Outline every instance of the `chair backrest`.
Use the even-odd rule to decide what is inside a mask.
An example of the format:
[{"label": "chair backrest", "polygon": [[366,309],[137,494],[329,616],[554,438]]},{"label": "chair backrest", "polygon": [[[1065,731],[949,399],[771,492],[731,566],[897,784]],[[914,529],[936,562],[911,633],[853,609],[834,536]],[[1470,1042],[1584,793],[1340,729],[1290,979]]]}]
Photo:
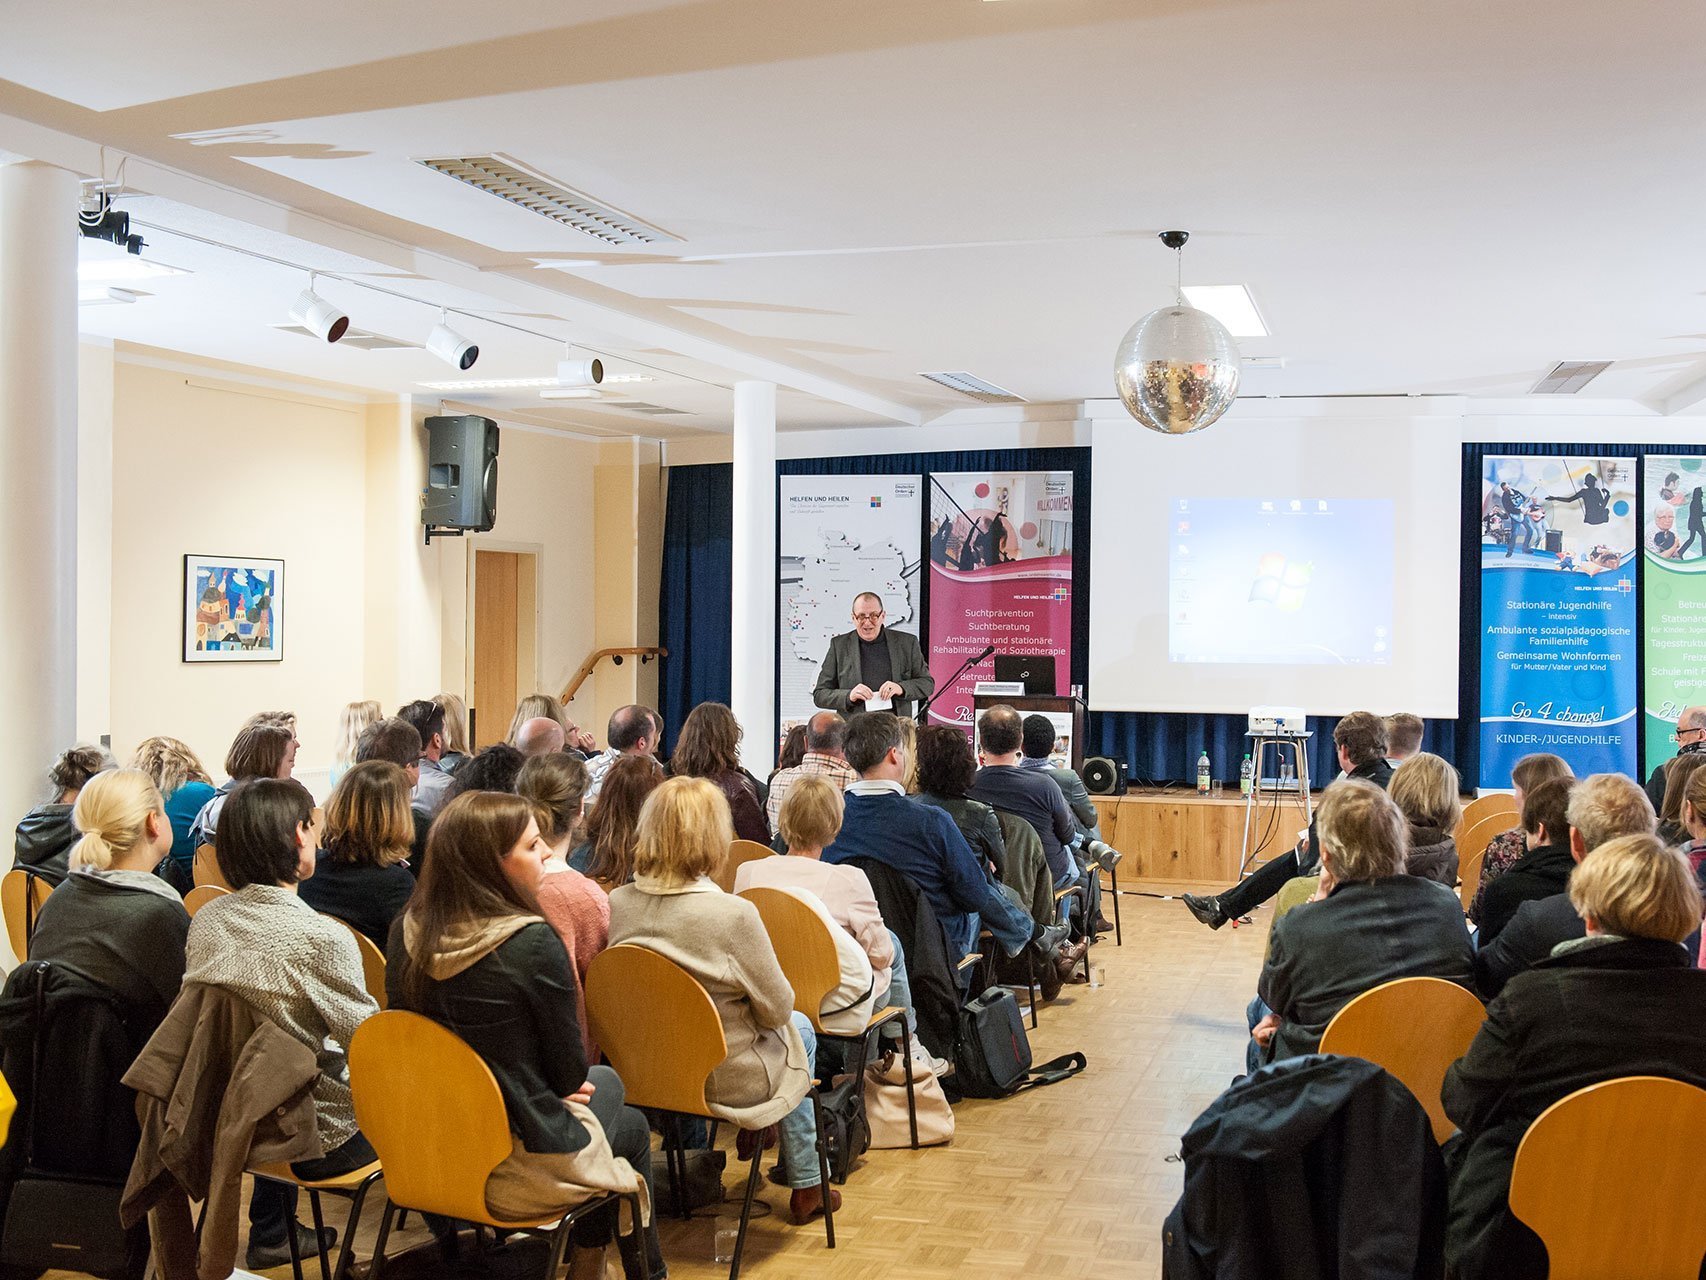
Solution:
[{"label": "chair backrest", "polygon": [[1455,983],[1432,977],[1410,977],[1384,983],[1357,997],[1339,1011],[1329,1024],[1321,1040],[1320,1052],[1363,1058],[1382,1067],[1408,1087],[1427,1111],[1437,1141],[1443,1142],[1455,1129],[1442,1107],[1441,1090],[1447,1068],[1465,1053],[1485,1019],[1485,1009],[1474,995]]},{"label": "chair backrest", "polygon": [[1465,828],[1462,840],[1458,842],[1458,850],[1460,873],[1462,867],[1472,862],[1478,865],[1488,845],[1494,837],[1519,825],[1519,817],[1513,813],[1494,813]]},{"label": "chair backrest", "polygon": [[9,943],[15,957],[20,963],[27,959],[30,939],[33,932],[35,918],[54,886],[45,879],[19,867],[14,867],[0,878],[0,912],[3,916]]},{"label": "chair backrest", "polygon": [[478,1223],[493,1222],[484,1202],[488,1175],[511,1153],[511,1133],[502,1097],[492,1073],[477,1053],[451,1031],[418,1014],[386,1010],[364,1021],[351,1039],[349,1072],[357,1121],[384,1166],[387,1193],[395,1205]]},{"label": "chair backrest", "polygon": [[1461,837],[1478,821],[1497,814],[1509,814],[1512,818],[1511,825],[1515,825],[1519,817],[1519,807],[1514,796],[1508,793],[1494,793],[1477,798],[1465,806],[1453,836],[1461,845]]},{"label": "chair backrest", "polygon": [[387,964],[385,956],[371,940],[346,922],[334,916],[327,916],[349,930],[356,942],[362,961],[364,985],[368,993],[376,1002],[381,1010],[387,1009],[386,980]]},{"label": "chair backrest", "polygon": [[720,872],[713,878],[726,893],[733,893],[736,874],[741,864],[761,858],[775,856],[774,850],[767,846],[750,840],[738,839],[731,843],[728,856]]},{"label": "chair backrest", "polygon": [[1706,1090],[1679,1081],[1655,1077],[1629,1077],[1582,1088],[1552,1105],[1531,1124],[1516,1153],[1509,1191],[1509,1206],[1546,1244],[1552,1280],[1583,1280],[1611,1276],[1660,1280],[1697,1280],[1706,1250],[1706,1216],[1699,1208],[1699,1155],[1706,1146]]},{"label": "chair backrest", "polygon": [[211,843],[199,846],[194,854],[192,874],[194,886],[211,885],[230,890],[229,885],[217,862],[215,846]]},{"label": "chair backrest", "polygon": [[794,1008],[807,1017],[817,1031],[822,1032],[820,1013],[824,999],[842,981],[835,944],[821,918],[804,902],[783,890],[756,886],[740,894],[757,909],[783,972],[794,991]]},{"label": "chair backrest", "polygon": [[201,908],[221,897],[228,895],[231,891],[216,885],[196,885],[184,898],[184,905],[189,915],[193,918]]},{"label": "chair backrest", "polygon": [[719,1015],[708,993],[690,974],[660,954],[632,944],[618,944],[598,954],[587,969],[584,997],[594,1040],[623,1081],[629,1104],[694,1115],[709,1115],[703,1087],[710,1074],[728,1054]]}]

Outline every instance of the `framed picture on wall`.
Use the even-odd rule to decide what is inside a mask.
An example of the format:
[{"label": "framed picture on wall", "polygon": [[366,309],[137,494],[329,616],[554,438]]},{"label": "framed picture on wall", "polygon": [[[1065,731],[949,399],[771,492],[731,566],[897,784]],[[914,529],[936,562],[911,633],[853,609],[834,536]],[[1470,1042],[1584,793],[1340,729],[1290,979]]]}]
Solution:
[{"label": "framed picture on wall", "polygon": [[184,608],[183,661],[188,662],[272,662],[282,660],[282,614],[284,560],[188,554],[184,555]]}]

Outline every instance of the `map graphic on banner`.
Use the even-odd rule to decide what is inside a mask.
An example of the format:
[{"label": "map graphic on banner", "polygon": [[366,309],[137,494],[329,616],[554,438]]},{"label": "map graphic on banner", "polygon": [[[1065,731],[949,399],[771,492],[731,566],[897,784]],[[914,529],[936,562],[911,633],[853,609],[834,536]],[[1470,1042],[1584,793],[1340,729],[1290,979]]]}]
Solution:
[{"label": "map graphic on banner", "polygon": [[780,600],[778,713],[783,733],[815,712],[812,691],[833,636],[852,629],[852,600],[861,591],[875,591],[883,600],[889,626],[916,632],[921,603],[918,597],[922,508],[919,476],[794,476],[780,477],[779,582]]},{"label": "map graphic on banner", "polygon": [[996,655],[1049,655],[1055,659],[1056,694],[1068,691],[1072,618],[1072,475],[1071,471],[937,474],[930,476],[930,639],[927,648],[931,671],[937,682],[937,698],[929,710],[930,723],[972,726],[972,688],[978,680],[992,678],[993,658],[971,667],[946,691],[943,684],[965,660],[993,644]]},{"label": "map graphic on banner", "polygon": [[1508,788],[1512,766],[1523,756],[1544,751],[1564,757],[1578,777],[1599,772],[1635,773],[1637,765],[1634,459],[1552,456],[1484,458],[1480,526],[1482,552],[1480,787]]},{"label": "map graphic on banner", "polygon": [[1676,748],[1671,738],[1678,715],[1688,706],[1706,703],[1706,508],[1706,458],[1647,454],[1644,459],[1644,598],[1645,626],[1644,741],[1646,766],[1649,770],[1673,755]]}]

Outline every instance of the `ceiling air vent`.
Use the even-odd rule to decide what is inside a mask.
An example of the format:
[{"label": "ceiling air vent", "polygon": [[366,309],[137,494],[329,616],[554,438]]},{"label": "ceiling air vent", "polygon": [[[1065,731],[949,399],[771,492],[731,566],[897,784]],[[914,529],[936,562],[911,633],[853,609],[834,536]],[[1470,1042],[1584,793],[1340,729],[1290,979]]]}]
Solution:
[{"label": "ceiling air vent", "polygon": [[687,415],[692,412],[638,401],[609,403],[606,407],[613,409],[622,410],[653,416],[672,415]]},{"label": "ceiling air vent", "polygon": [[420,159],[419,164],[611,245],[648,244],[679,242],[681,238],[581,194],[501,155]]},{"label": "ceiling air vent", "polygon": [[1613,361],[1565,361],[1555,365],[1532,389],[1533,394],[1575,394],[1612,365]]},{"label": "ceiling air vent", "polygon": [[965,371],[950,372],[923,372],[919,376],[984,403],[1023,403],[1025,398],[977,377]]},{"label": "ceiling air vent", "polygon": [[[397,339],[351,326],[337,344],[342,347],[370,350],[420,349],[421,344]],[[321,334],[317,334],[302,326],[291,324],[277,324],[272,326],[279,331],[309,338],[324,346],[326,341]]]}]

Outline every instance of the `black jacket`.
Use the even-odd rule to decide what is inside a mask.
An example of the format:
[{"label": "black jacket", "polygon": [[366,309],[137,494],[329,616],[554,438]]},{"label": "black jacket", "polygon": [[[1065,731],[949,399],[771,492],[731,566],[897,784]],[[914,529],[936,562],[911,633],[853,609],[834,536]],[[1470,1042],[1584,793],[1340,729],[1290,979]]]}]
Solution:
[{"label": "black jacket", "polygon": [[1435,881],[1449,888],[1455,888],[1458,878],[1459,856],[1451,834],[1438,829],[1411,824],[1408,828],[1408,841],[1405,864],[1407,874]]},{"label": "black jacket", "polygon": [[402,981],[405,964],[404,917],[399,917],[392,927],[387,955],[388,1006],[421,1014],[456,1033],[485,1061],[500,1088],[511,1128],[530,1153],[573,1153],[587,1146],[589,1134],[562,1102],[586,1081],[588,1066],[576,1014],[576,980],[560,939],[543,921],[526,925],[469,967],[443,981],[429,980],[423,1001],[410,1001]]},{"label": "black jacket", "polygon": [[1269,1061],[1316,1052],[1327,1024],[1346,1003],[1376,986],[1401,977],[1429,976],[1472,985],[1472,948],[1458,896],[1434,882],[1407,874],[1339,885],[1324,901],[1301,904],[1274,924],[1270,933],[1268,957],[1257,982],[1259,995],[1282,1021],[1267,1055]]},{"label": "black jacket", "polygon": [[31,959],[67,966],[115,993],[151,1020],[150,1031],[159,1024],[178,995],[185,970],[185,949],[190,920],[181,901],[115,880],[79,872],[69,876],[43,903],[31,942]]},{"label": "black jacket", "polygon": [[[1512,978],[1548,957],[1558,944],[1585,936],[1585,924],[1570,902],[1566,892],[1551,897],[1522,903],[1510,921],[1491,944],[1478,950],[1475,957],[1476,987],[1485,1001],[1498,996]],[[1682,945],[1689,967],[1695,967],[1700,948],[1700,934],[1698,930]]]},{"label": "black jacket", "polygon": [[55,803],[40,805],[28,812],[17,825],[15,841],[16,865],[35,868],[57,884],[68,875],[69,851],[81,836],[70,819],[74,805]]},{"label": "black jacket", "polygon": [[1509,1213],[1506,1199],[1515,1152],[1529,1126],[1549,1106],[1582,1087],[1625,1076],[1650,1075],[1674,1078],[1706,1089],[1706,973],[1689,969],[1682,946],[1640,938],[1594,942],[1542,961],[1509,981],[1464,1057],[1448,1069],[1441,1094],[1446,1112],[1462,1131],[1445,1149],[1452,1180],[1447,1249],[1461,1280],[1522,1280],[1547,1274],[1537,1239]]},{"label": "black jacket", "polygon": [[1486,887],[1483,897],[1477,945],[1485,948],[1496,939],[1523,902],[1551,897],[1564,892],[1575,864],[1568,843],[1535,847],[1527,851],[1501,875]]},{"label": "black jacket", "polygon": [[980,859],[993,865],[998,879],[1005,879],[1006,846],[1002,831],[994,810],[988,805],[966,797],[946,798],[930,793],[922,793],[913,797],[914,802],[939,808],[948,813],[973,851]]},{"label": "black jacket", "polygon": [[870,856],[849,858],[845,864],[862,870],[868,878],[885,924],[901,941],[920,1041],[938,1058],[952,1059],[960,1005],[960,987],[950,959],[945,933],[929,901],[915,881],[888,864]]},{"label": "black jacket", "polygon": [[318,858],[314,875],[298,884],[298,893],[302,900],[315,910],[339,919],[367,937],[383,952],[387,946],[391,924],[406,907],[414,890],[415,877],[408,867],[400,863],[383,868],[373,864],[339,861],[323,850]]},{"label": "black jacket", "polygon": [[1228,1088],[1184,1134],[1185,1191],[1164,1226],[1164,1280],[1239,1280],[1438,1279],[1445,1208],[1443,1168],[1426,1113],[1407,1088],[1382,1069],[1361,1059],[1313,1054],[1265,1067]]},{"label": "black jacket", "polygon": [[[851,703],[847,695],[863,681],[859,639],[856,629],[833,637],[813,692],[814,705],[847,715],[865,712],[865,703]],[[911,718],[916,703],[930,697],[934,690],[934,682],[917,636],[885,627],[879,635],[886,639],[890,661],[890,678],[904,690],[894,704],[894,713],[901,718]]]},{"label": "black jacket", "polygon": [[[1312,816],[1305,844],[1298,850],[1298,875],[1309,876],[1317,874],[1319,869],[1319,848],[1316,819]],[[1383,757],[1357,767],[1347,776],[1373,782],[1383,790],[1387,789],[1394,770]]]}]

